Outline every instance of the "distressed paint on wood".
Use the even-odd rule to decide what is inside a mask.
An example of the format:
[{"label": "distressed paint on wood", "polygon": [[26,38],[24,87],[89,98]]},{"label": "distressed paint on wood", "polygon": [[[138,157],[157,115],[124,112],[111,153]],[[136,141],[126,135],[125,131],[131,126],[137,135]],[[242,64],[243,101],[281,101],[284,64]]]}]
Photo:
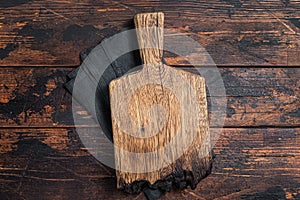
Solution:
[{"label": "distressed paint on wood", "polygon": [[[114,172],[101,164],[88,153],[81,143],[78,135],[73,128],[48,128],[34,129],[26,128],[20,129],[16,128],[10,129],[0,128],[1,139],[0,150],[0,198],[34,198],[43,197],[47,199],[76,198],[89,198],[102,199],[106,198],[123,199],[144,199],[143,195],[128,195],[117,190]],[[213,167],[212,174],[199,184],[195,190],[173,191],[165,195],[160,199],[180,199],[184,198],[195,199],[213,199],[218,198],[229,199],[253,198],[276,199],[280,198],[295,199],[299,196],[300,176],[299,172],[300,158],[300,128],[251,128],[247,129],[239,128],[224,128],[215,148],[216,156]]]},{"label": "distressed paint on wood", "polygon": [[[299,64],[300,59],[299,46],[299,12],[300,4],[299,0],[291,1],[242,1],[222,0],[204,1],[188,0],[183,3],[166,1],[162,2],[152,1],[147,2],[127,1],[93,1],[87,0],[78,2],[74,0],[62,1],[45,1],[23,0],[25,1],[3,2],[0,6],[0,66],[20,66],[78,66],[80,62],[78,55],[83,49],[93,46],[106,37],[115,34],[125,27],[132,27],[132,17],[139,12],[163,11],[169,17],[166,21],[166,28],[187,34],[204,46],[218,65],[229,66],[235,65],[239,66],[260,65],[294,66]],[[168,65],[187,65],[182,58],[169,55],[167,61]]]},{"label": "distressed paint on wood", "polygon": [[[16,0],[0,2],[0,64],[1,68],[0,77],[0,126],[11,127],[6,129],[0,128],[0,199],[41,199],[77,199],[77,197],[99,199],[145,199],[144,195],[130,196],[116,190],[114,172],[108,170],[94,159],[81,144],[77,134],[72,128],[71,99],[62,86],[65,80],[65,75],[80,63],[79,52],[100,42],[103,38],[113,35],[125,27],[133,26],[132,17],[138,12],[161,11],[167,14],[166,27],[189,35],[207,49],[217,64],[225,67],[220,69],[225,85],[228,98],[227,116],[225,125],[233,128],[226,128],[215,148],[216,156],[213,173],[197,186],[197,190],[174,191],[165,195],[160,199],[300,199],[299,182],[299,68],[284,68],[290,66],[299,66],[300,0],[264,1],[217,0],[209,1],[196,0],[180,1],[155,1],[139,2],[131,0],[125,1],[98,1],[84,0],[52,1]],[[167,65],[188,66],[185,60],[165,52]],[[230,68],[232,65],[249,67],[247,68]],[[262,66],[262,68],[248,68],[253,65]],[[87,113],[82,109],[81,115],[87,117]],[[66,68],[52,68],[58,66],[66,66]],[[278,68],[264,68],[265,65]],[[165,35],[166,38],[172,38],[172,35]],[[238,127],[250,127],[244,129]]]},{"label": "distressed paint on wood", "polygon": [[[300,95],[299,90],[300,70],[296,68],[219,68],[226,90],[228,104],[227,105],[227,116],[225,120],[225,126],[229,127],[254,126],[252,127],[265,126],[299,126],[299,101]],[[61,127],[74,125],[71,107],[71,97],[62,86],[66,80],[65,76],[74,69],[70,68],[18,68],[9,67],[1,69],[0,76],[0,126],[17,127],[17,126],[28,127]],[[85,117],[90,117],[83,107],[79,114]],[[209,112],[211,107],[210,96],[208,92],[208,104]],[[186,70],[196,73],[196,71],[191,69]],[[210,111],[209,116],[213,117]],[[211,124],[212,127],[218,124]]]}]

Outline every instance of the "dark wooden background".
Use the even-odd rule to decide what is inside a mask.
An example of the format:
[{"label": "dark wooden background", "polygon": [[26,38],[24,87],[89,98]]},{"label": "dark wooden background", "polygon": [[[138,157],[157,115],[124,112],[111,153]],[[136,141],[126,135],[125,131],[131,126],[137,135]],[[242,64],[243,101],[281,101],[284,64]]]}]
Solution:
[{"label": "dark wooden background", "polygon": [[[216,157],[212,174],[202,181],[195,190],[174,191],[163,196],[162,199],[300,199],[300,71],[300,0],[267,0],[259,1],[225,0],[151,1],[143,2],[130,0],[126,1],[104,0],[0,0],[0,7],[0,188],[0,199],[146,199],[143,195],[128,195],[116,190],[116,183],[113,171],[105,167],[90,155],[81,143],[74,127],[71,109],[71,97],[63,87],[67,74],[80,65],[79,52],[98,43],[102,39],[118,32],[129,25],[131,20],[136,13],[148,11],[163,11],[165,15],[165,27],[187,34],[206,48],[217,64],[223,77],[228,98],[227,116],[222,134],[215,148]],[[175,67],[190,68],[181,58],[166,54],[167,63]],[[82,109],[83,116],[88,114]]]}]

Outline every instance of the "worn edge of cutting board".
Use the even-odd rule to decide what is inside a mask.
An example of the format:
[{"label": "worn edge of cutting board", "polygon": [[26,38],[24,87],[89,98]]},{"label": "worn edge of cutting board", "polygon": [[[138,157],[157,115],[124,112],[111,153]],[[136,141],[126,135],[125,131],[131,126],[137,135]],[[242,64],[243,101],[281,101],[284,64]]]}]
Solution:
[{"label": "worn edge of cutting board", "polygon": [[[137,37],[140,48],[140,53],[143,63],[148,65],[141,70],[124,76],[111,82],[109,86],[111,98],[116,85],[126,83],[134,82],[140,75],[143,70],[154,70],[163,78],[164,72],[175,73],[179,73],[183,79],[188,80],[191,86],[196,92],[196,100],[200,109],[204,112],[201,113],[201,125],[198,130],[195,138],[186,138],[193,140],[192,143],[182,156],[171,164],[157,171],[142,173],[132,173],[116,170],[118,188],[128,188],[133,183],[141,181],[146,181],[153,185],[156,181],[161,181],[171,176],[181,179],[181,181],[190,181],[189,186],[194,187],[202,179],[210,173],[212,157],[210,150],[210,142],[208,141],[204,144],[202,142],[209,132],[207,105],[205,86],[205,79],[199,76],[185,71],[175,69],[165,65],[161,61],[163,54],[162,48],[163,42],[163,33],[160,28],[156,30],[156,37],[153,41],[153,35],[146,31],[137,31]],[[122,106],[117,107],[113,107],[111,102],[114,145],[131,152],[149,152],[163,147],[170,142],[170,139],[176,136],[176,130],[181,124],[177,117],[174,117],[167,121],[166,125],[159,134],[148,138],[136,138],[122,131],[118,126],[113,113],[122,110]],[[176,100],[176,97],[172,98],[172,91],[162,85],[154,85],[149,84],[137,90],[139,92],[132,94],[135,103],[128,105],[130,112],[135,113],[140,109],[145,110],[145,108],[136,108],[137,102],[142,103],[149,107],[152,103],[157,103],[157,98],[164,105],[169,105],[169,114],[172,116],[180,116],[180,106]],[[164,16],[163,13],[143,13],[135,16],[135,22],[136,28],[155,27],[163,27]],[[136,167],[145,167],[153,164],[148,161],[143,161],[146,163],[130,163],[126,162],[126,157],[119,151],[115,150],[115,161],[116,167],[124,165],[136,165]],[[152,48],[150,49],[144,48],[148,42],[155,42],[156,49]],[[205,144],[206,156],[200,158],[201,153],[200,150],[201,146]],[[144,119],[136,117],[134,120],[138,123],[147,121]],[[200,115],[199,113],[190,113],[191,117],[194,115]],[[126,84],[122,91],[127,91]]]}]

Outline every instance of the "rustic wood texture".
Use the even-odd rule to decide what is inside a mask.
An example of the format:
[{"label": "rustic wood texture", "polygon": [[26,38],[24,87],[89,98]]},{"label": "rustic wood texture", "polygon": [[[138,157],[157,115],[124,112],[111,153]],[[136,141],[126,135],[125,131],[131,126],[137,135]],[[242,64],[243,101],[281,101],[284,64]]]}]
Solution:
[{"label": "rustic wood texture", "polygon": [[[161,12],[156,12],[152,13],[141,13],[134,16],[134,22],[137,34],[137,39],[139,46],[140,50],[139,50],[141,58],[142,64],[154,64],[161,65],[162,63],[163,52],[164,34],[163,27],[164,29],[164,14]],[[151,28],[153,29],[146,29]]]},{"label": "rustic wood texture", "polygon": [[[198,75],[182,70],[177,70],[166,65],[162,64],[163,48],[163,38],[164,14],[160,12],[148,13],[137,14],[134,19],[140,51],[141,59],[144,65],[142,69],[114,80],[109,84],[114,144],[120,148],[115,149],[115,160],[118,188],[124,188],[136,181],[147,181],[151,184],[164,179],[170,175],[181,174],[183,175],[185,171],[191,172],[193,185],[195,185],[206,176],[211,167],[210,142],[207,105],[205,85],[204,79]],[[146,153],[155,152],[152,156],[142,159],[142,156],[132,157],[127,155],[126,152],[141,153]],[[173,148],[164,152],[158,151],[173,141],[177,136],[178,140],[172,145]],[[183,154],[178,157],[178,149],[182,148],[186,149]],[[184,141],[192,141],[192,143],[186,147]],[[168,162],[167,166],[162,163]],[[126,114],[119,114],[124,111]],[[154,114],[150,112],[154,109]],[[169,156],[164,157],[165,153]],[[129,98],[125,97],[129,94]],[[171,160],[170,164],[167,160]]]},{"label": "rustic wood texture", "polygon": [[[219,68],[222,78],[223,78],[227,96],[227,115],[225,121],[225,127],[251,127],[272,126],[281,127],[293,126],[295,127],[300,125],[299,112],[300,100],[299,102],[300,94],[299,88],[300,72],[300,68]],[[21,68],[7,67],[0,70],[0,125],[3,127],[68,127],[74,125],[71,107],[71,95],[64,89],[63,85],[66,80],[66,75],[74,69],[72,68]],[[208,94],[208,105],[210,118],[214,117],[210,111],[211,105],[209,91]],[[85,117],[89,116],[83,107],[79,114]],[[192,69],[185,69],[195,73],[197,72]],[[210,126],[216,126],[219,124],[210,124]]]},{"label": "rustic wood texture", "polygon": [[[54,199],[104,199],[145,199],[144,195],[129,195],[115,189],[116,181],[114,171],[108,169],[91,156],[80,142],[77,134],[73,128],[61,128],[55,129],[51,128],[31,129],[10,129],[0,128],[1,139],[0,154],[0,199],[7,199]],[[215,148],[216,156],[213,167],[212,174],[202,181],[195,190],[173,191],[165,195],[160,199],[217,199],[295,199],[299,198],[300,178],[299,170],[300,152],[300,128],[250,128],[246,129],[240,128],[224,128]]]},{"label": "rustic wood texture", "polygon": [[[300,199],[299,155],[300,111],[299,91],[300,69],[299,35],[300,25],[300,0],[260,1],[220,0],[155,1],[67,0],[42,1],[34,0],[0,1],[0,178],[0,199],[146,199],[143,195],[128,195],[117,190],[115,172],[103,166],[91,156],[82,144],[74,128],[71,110],[71,97],[63,87],[67,74],[80,65],[79,52],[87,48],[94,46],[104,38],[115,34],[125,27],[133,27],[132,17],[137,13],[145,12],[162,11],[166,14],[165,27],[188,35],[205,47],[219,67],[226,89],[228,103],[225,127],[215,149],[216,156],[212,173],[197,186],[196,190],[173,191],[164,195],[161,199]],[[182,68],[191,66],[182,58],[164,51],[167,64]],[[209,118],[212,118],[210,96],[208,91]],[[85,117],[90,117],[83,107],[79,114]],[[165,35],[165,39],[174,38],[176,35]],[[219,124],[210,124],[213,128]],[[196,72],[189,68],[185,70]]]},{"label": "rustic wood texture", "polygon": [[[166,27],[189,35],[206,48],[218,65],[245,65],[263,65],[294,66],[298,65],[300,60],[299,45],[299,30],[300,0],[263,1],[218,0],[208,1],[199,0],[177,1],[149,1],[143,2],[132,0],[125,1],[95,0],[76,1],[78,0],[57,1],[18,0],[20,1],[1,1],[0,6],[0,65],[5,66],[9,65],[20,66],[30,65],[43,66],[57,65],[64,66],[79,66],[79,52],[86,48],[94,45],[105,37],[112,35],[132,23],[132,16],[139,12],[163,11],[169,17],[166,21]],[[169,65],[185,64],[184,60],[170,55],[167,60]]]}]

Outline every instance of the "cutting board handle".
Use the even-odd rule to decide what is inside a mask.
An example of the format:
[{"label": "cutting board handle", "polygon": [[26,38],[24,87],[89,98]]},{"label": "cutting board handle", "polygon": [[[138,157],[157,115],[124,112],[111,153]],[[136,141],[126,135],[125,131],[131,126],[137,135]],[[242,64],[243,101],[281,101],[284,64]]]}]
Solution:
[{"label": "cutting board handle", "polygon": [[[162,64],[163,48],[163,38],[164,14],[161,12],[155,12],[153,13],[145,13],[137,14],[134,18],[135,25],[137,34],[137,38],[140,50],[140,54],[143,64]],[[155,47],[153,48],[148,48],[150,47]]]}]

